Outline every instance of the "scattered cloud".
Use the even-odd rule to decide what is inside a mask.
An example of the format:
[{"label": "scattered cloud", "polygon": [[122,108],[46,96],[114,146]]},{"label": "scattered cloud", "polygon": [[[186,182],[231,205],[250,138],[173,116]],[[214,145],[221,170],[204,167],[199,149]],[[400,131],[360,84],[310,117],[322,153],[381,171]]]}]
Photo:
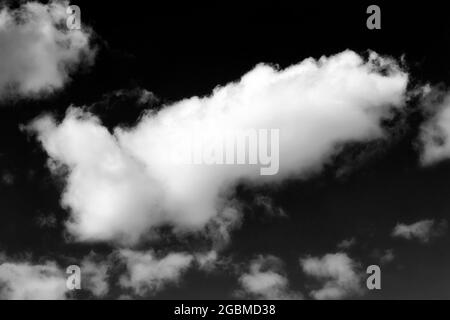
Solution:
[{"label": "scattered cloud", "polygon": [[442,220],[438,222],[432,219],[425,220],[419,221],[415,223],[409,224],[398,223],[392,232],[392,236],[402,238],[409,240],[415,239],[423,243],[428,243],[432,239],[444,235],[447,230],[447,220]]},{"label": "scattered cloud", "polygon": [[289,282],[283,270],[283,266],[282,261],[278,258],[270,255],[264,256],[262,255],[251,261],[247,272],[246,272],[239,277],[240,290],[236,291],[236,295],[240,297],[246,297],[259,299],[280,300],[291,300],[304,299],[301,293],[293,291],[289,288]]},{"label": "scattered cloud", "polygon": [[108,260],[106,262],[98,261],[99,259],[93,252],[91,254],[85,257],[82,262],[80,266],[82,274],[82,288],[91,292],[94,296],[99,297],[104,297],[109,291],[109,285],[108,281],[109,277],[110,263]]},{"label": "scattered cloud", "polygon": [[[262,63],[236,81],[215,89],[209,96],[188,98],[167,105],[160,110],[147,110],[134,126],[120,126],[110,129],[95,112],[102,112],[111,105],[112,99],[133,98],[139,110],[158,100],[152,93],[143,89],[115,91],[103,101],[88,107],[70,107],[62,121],[49,114],[41,116],[27,126],[27,131],[36,135],[49,158],[48,164],[52,174],[59,175],[65,167],[65,185],[60,202],[72,214],[65,225],[76,241],[113,242],[125,246],[133,246],[158,228],[168,226],[178,235],[199,232],[206,234],[214,242],[213,250],[203,253],[171,252],[161,256],[155,251],[118,250],[117,255],[127,268],[119,279],[119,285],[136,295],[152,295],[171,284],[177,284],[185,272],[194,265],[205,271],[211,271],[223,262],[218,255],[218,250],[230,241],[232,231],[241,225],[242,210],[234,195],[234,187],[240,183],[256,186],[281,183],[289,179],[302,179],[317,173],[349,142],[367,142],[386,137],[381,122],[391,116],[392,109],[403,108],[408,76],[394,60],[372,53],[367,61],[351,50],[317,60],[310,58],[283,70]],[[14,10],[3,7],[0,12],[0,99],[14,97],[34,97],[63,88],[76,68],[92,64],[96,52],[90,43],[92,32],[87,28],[69,31],[65,29],[66,2],[52,1],[48,4],[27,1]],[[200,129],[203,137],[222,143],[230,131],[280,128],[279,169],[274,176],[261,176],[257,166],[185,165],[167,163],[167,156],[181,149],[185,139]],[[35,264],[28,261],[12,261],[0,252],[0,299],[67,299],[66,275],[56,262],[48,261]],[[340,252],[317,257],[300,258],[302,272],[320,282],[320,287],[309,292],[314,299],[341,299],[360,295],[364,292],[360,265],[346,254]],[[282,261],[272,255],[262,255],[254,259],[240,275],[237,296],[261,299],[304,299],[300,292],[291,289]],[[433,115],[421,128],[422,163],[426,165],[450,158],[450,95],[438,107]],[[109,278],[111,261],[101,262],[92,254],[81,260],[83,287],[97,297],[104,297],[110,291]],[[425,243],[446,233],[447,220],[438,221],[429,219],[410,224],[397,223],[391,236]],[[276,206],[270,197],[257,196],[254,203],[272,216],[287,216],[282,208]],[[55,215],[38,216],[37,223],[43,227],[54,228],[57,223]],[[388,248],[378,257],[381,265],[395,260],[394,250]],[[337,247],[343,251],[356,245],[355,237],[340,241]],[[16,177],[5,172],[1,177],[2,184],[13,185]],[[127,293],[120,298],[132,298]]]},{"label": "scattered cloud", "polygon": [[46,262],[42,264],[32,264],[28,262],[22,262],[0,261],[0,299],[13,300],[58,300],[65,299],[67,291],[65,274],[62,271],[54,262]]},{"label": "scattered cloud", "polygon": [[185,253],[170,253],[163,257],[157,257],[153,251],[141,252],[124,249],[119,251],[119,258],[124,261],[127,267],[127,273],[121,276],[119,282],[121,287],[131,289],[136,295],[153,294],[162,289],[169,283],[176,284],[179,280],[180,276],[191,266],[194,259],[192,255]]},{"label": "scattered cloud", "polygon": [[330,299],[341,299],[363,294],[362,279],[362,274],[359,269],[359,265],[346,254],[340,252],[333,254],[327,254],[321,257],[308,257],[300,259],[300,264],[304,272],[308,275],[322,282],[322,288],[315,290],[311,290],[310,295],[315,299],[321,300]]},{"label": "scattered cloud", "polygon": [[46,5],[38,2],[25,2],[15,9],[4,7],[0,8],[0,98],[19,96],[33,97],[37,95],[50,93],[55,90],[61,88],[69,81],[71,73],[82,64],[88,65],[93,62],[95,51],[90,45],[91,31],[84,27],[80,30],[68,30],[65,23],[67,18],[66,11],[68,2],[58,1],[52,1]]}]

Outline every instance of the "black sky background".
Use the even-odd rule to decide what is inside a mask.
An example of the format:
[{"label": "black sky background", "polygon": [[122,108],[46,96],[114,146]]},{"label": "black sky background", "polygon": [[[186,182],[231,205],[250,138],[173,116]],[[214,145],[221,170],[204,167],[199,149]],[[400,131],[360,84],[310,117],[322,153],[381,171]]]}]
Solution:
[{"label": "black sky background", "polygon": [[[310,2],[298,1],[289,3],[271,2],[247,4],[236,2],[199,3],[193,1],[156,3],[152,1],[71,1],[82,8],[82,22],[94,28],[99,52],[94,66],[75,75],[66,88],[42,100],[3,101],[0,110],[0,173],[13,176],[11,183],[0,185],[0,250],[12,255],[30,253],[35,260],[47,257],[77,261],[92,249],[107,255],[111,250],[107,245],[83,245],[64,242],[63,223],[68,214],[58,203],[63,182],[52,177],[45,166],[46,156],[34,139],[27,136],[19,127],[44,112],[51,111],[62,116],[69,105],[90,105],[104,99],[108,93],[121,89],[145,88],[159,97],[151,105],[156,107],[191,96],[208,94],[217,86],[236,80],[260,62],[276,64],[283,68],[311,56],[317,58],[350,49],[365,55],[368,49],[398,58],[403,56],[412,80],[411,86],[428,82],[446,87],[450,81],[450,12],[444,4],[428,2],[415,5],[406,1],[387,2],[349,1]],[[242,186],[237,195],[245,202],[251,204],[256,193],[268,195],[289,215],[285,218],[260,216],[258,207],[248,205],[243,226],[233,233],[232,242],[223,253],[242,263],[258,254],[273,254],[282,258],[293,287],[304,292],[314,283],[302,276],[298,261],[299,257],[337,252],[336,246],[341,240],[355,237],[358,243],[348,253],[365,266],[377,262],[374,253],[392,248],[397,256],[392,263],[382,268],[382,290],[368,293],[368,299],[450,299],[450,255],[448,235],[426,245],[391,238],[390,233],[397,222],[410,223],[425,219],[450,219],[450,164],[445,162],[430,168],[420,168],[415,140],[421,115],[412,104],[409,108],[413,110],[406,119],[407,129],[390,142],[350,148],[338,163],[350,168],[342,175],[336,174],[339,166],[330,165],[325,172],[307,181],[292,181],[276,189],[249,190]],[[212,299],[230,297],[238,282],[231,270],[209,274],[193,270],[184,277],[180,286],[171,287],[152,298]],[[118,124],[134,124],[143,110],[124,100],[98,110],[103,121],[111,128]],[[366,29],[366,7],[371,4],[379,4],[382,14],[382,30]],[[57,228],[39,226],[38,216],[55,215]]]}]

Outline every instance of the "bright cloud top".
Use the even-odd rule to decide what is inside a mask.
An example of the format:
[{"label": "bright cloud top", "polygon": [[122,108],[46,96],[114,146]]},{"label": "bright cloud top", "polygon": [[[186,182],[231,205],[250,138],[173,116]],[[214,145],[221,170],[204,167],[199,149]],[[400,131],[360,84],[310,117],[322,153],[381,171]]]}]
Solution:
[{"label": "bright cloud top", "polygon": [[[288,178],[301,178],[319,171],[345,142],[363,142],[384,137],[380,121],[390,116],[392,108],[403,107],[408,77],[394,61],[372,53],[367,61],[350,50],[317,60],[310,58],[281,71],[261,63],[238,81],[216,88],[210,96],[189,98],[169,105],[157,112],[148,112],[134,128],[116,128],[111,134],[96,116],[75,108],[69,109],[64,120],[59,124],[51,115],[43,116],[29,125],[27,129],[36,133],[53,164],[54,173],[61,164],[68,167],[67,184],[62,197],[62,204],[70,210],[72,215],[67,225],[70,232],[80,241],[117,241],[131,245],[156,228],[165,225],[172,226],[176,232],[189,232],[200,231],[212,225],[227,238],[227,230],[239,224],[240,216],[236,203],[232,201],[233,186],[242,181],[250,184],[279,183]],[[203,139],[221,146],[229,133],[261,129],[279,129],[279,169],[275,175],[262,176],[257,165],[175,164],[167,160],[167,155],[173,154],[183,145],[183,138],[199,131]],[[204,153],[203,159],[216,159],[221,155]]]},{"label": "bright cloud top", "polygon": [[320,300],[341,299],[356,295],[362,294],[363,291],[361,283],[362,279],[362,274],[358,269],[358,264],[354,261],[345,253],[337,253],[333,254],[327,254],[321,257],[308,257],[300,260],[301,267],[306,274],[315,278],[323,282],[323,286],[319,289],[310,291],[310,293],[313,298]]},{"label": "bright cloud top", "polygon": [[13,10],[6,8],[0,9],[0,97],[20,95],[25,96],[35,96],[36,94],[47,93],[60,88],[69,80],[69,74],[83,62],[91,63],[96,51],[90,47],[89,42],[90,35],[87,29],[77,30],[67,30],[66,25],[66,8],[69,3],[61,2],[51,2],[46,5],[35,2],[28,2]]}]

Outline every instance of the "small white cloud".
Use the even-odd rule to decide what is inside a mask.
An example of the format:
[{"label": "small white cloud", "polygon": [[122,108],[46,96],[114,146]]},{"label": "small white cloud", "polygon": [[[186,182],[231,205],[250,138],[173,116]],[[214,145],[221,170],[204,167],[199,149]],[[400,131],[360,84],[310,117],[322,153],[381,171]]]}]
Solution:
[{"label": "small white cloud", "polygon": [[282,269],[282,263],[280,259],[269,254],[268,256],[260,256],[252,261],[250,263],[248,271],[239,277],[239,282],[241,287],[235,294],[241,297],[247,297],[259,299],[280,300],[294,300],[303,298],[302,294],[289,289],[289,282]]},{"label": "small white cloud", "polygon": [[126,273],[120,277],[119,283],[122,288],[131,288],[136,295],[153,294],[162,289],[169,283],[176,284],[179,280],[180,276],[191,266],[194,258],[192,255],[184,253],[170,253],[161,258],[157,257],[153,251],[143,252],[139,252],[126,249],[119,251],[119,258],[126,263],[127,269]]},{"label": "small white cloud", "polygon": [[0,98],[17,95],[24,96],[33,96],[44,93],[49,93],[64,86],[69,79],[69,74],[83,63],[90,64],[93,60],[96,51],[89,45],[90,31],[84,27],[80,30],[67,30],[65,22],[67,18],[66,11],[69,2],[57,1],[52,1],[48,4],[42,4],[38,2],[26,2],[16,9],[10,9],[3,7],[0,11]]},{"label": "small white cloud", "polygon": [[363,292],[362,283],[362,274],[359,269],[359,265],[354,261],[345,253],[337,253],[333,254],[327,254],[321,257],[309,257],[300,259],[300,264],[303,270],[306,274],[315,278],[322,282],[322,287],[316,290],[312,290],[310,293],[312,297],[319,300],[334,299],[341,299],[362,294]]},{"label": "small white cloud", "polygon": [[47,262],[43,264],[32,264],[28,262],[14,262],[0,261],[0,299],[15,300],[56,300],[65,299],[67,291],[65,274],[62,271],[54,262]]},{"label": "small white cloud", "polygon": [[[432,100],[434,102],[428,102],[426,98],[423,103],[427,112],[428,120],[423,123],[421,127],[420,137],[421,149],[422,147],[421,161],[423,165],[431,165],[450,158],[450,94],[445,94],[435,89],[430,89],[427,93],[428,100]],[[437,103],[433,100],[441,101]]]},{"label": "small white cloud", "polygon": [[210,251],[205,253],[199,253],[195,255],[195,259],[197,263],[200,270],[203,270],[209,272],[215,270],[218,265],[222,263],[223,262],[219,260],[219,257],[217,251],[213,250]]},{"label": "small white cloud", "polygon": [[398,237],[403,238],[409,240],[415,239],[423,243],[428,243],[431,239],[444,235],[447,229],[447,221],[445,220],[438,222],[432,219],[424,220],[408,225],[401,223],[397,224],[392,232],[392,237]]}]

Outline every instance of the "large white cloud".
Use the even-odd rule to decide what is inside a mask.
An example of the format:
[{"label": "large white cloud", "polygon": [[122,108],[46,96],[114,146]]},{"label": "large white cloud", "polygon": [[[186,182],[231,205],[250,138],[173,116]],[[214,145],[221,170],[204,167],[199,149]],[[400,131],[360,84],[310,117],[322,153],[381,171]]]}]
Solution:
[{"label": "large white cloud", "polygon": [[[408,76],[391,60],[372,53],[368,61],[350,51],[316,60],[309,58],[282,71],[261,63],[238,81],[215,89],[211,96],[190,98],[169,105],[157,112],[148,112],[133,128],[117,128],[111,134],[96,116],[72,107],[60,124],[50,115],[39,118],[28,126],[29,130],[36,133],[53,164],[62,164],[68,167],[67,183],[61,202],[73,213],[67,225],[70,232],[80,241],[117,241],[128,244],[136,243],[143,235],[149,236],[154,228],[165,225],[173,226],[176,232],[211,230],[210,235],[219,232],[226,241],[229,228],[239,225],[240,217],[239,207],[232,199],[233,186],[242,181],[251,184],[279,183],[288,178],[301,178],[318,171],[338,151],[341,144],[348,142],[361,142],[385,137],[379,121],[389,116],[392,109],[403,107]],[[279,129],[279,165],[273,149],[271,166],[273,175],[262,176],[259,165],[235,165],[174,163],[166,156],[175,154],[188,144],[190,138],[197,137],[205,145],[222,145],[230,133],[266,129]],[[211,160],[205,152],[203,160]],[[51,166],[57,172],[58,166]]]},{"label": "large white cloud", "polygon": [[28,2],[13,10],[6,7],[0,8],[0,98],[7,96],[34,96],[38,94],[47,93],[60,88],[69,80],[70,73],[83,62],[91,63],[96,51],[89,46],[90,33],[88,29],[84,28],[80,30],[68,30],[66,26],[66,10],[68,2],[54,2],[47,4],[41,4],[37,2]]},{"label": "large white cloud", "polygon": [[267,256],[260,256],[250,262],[249,270],[241,275],[239,278],[240,289],[236,292],[237,296],[254,298],[258,299],[281,300],[292,300],[303,299],[302,293],[294,291],[289,288],[289,282],[283,270],[281,259],[270,255]]},{"label": "large white cloud", "polygon": [[348,256],[347,254],[338,252],[334,254],[327,254],[321,257],[308,257],[300,259],[300,263],[303,270],[306,274],[315,278],[322,282],[322,287],[316,290],[312,290],[310,293],[312,297],[319,300],[332,299],[341,299],[361,294],[363,293],[362,282],[362,274],[357,263]]}]

